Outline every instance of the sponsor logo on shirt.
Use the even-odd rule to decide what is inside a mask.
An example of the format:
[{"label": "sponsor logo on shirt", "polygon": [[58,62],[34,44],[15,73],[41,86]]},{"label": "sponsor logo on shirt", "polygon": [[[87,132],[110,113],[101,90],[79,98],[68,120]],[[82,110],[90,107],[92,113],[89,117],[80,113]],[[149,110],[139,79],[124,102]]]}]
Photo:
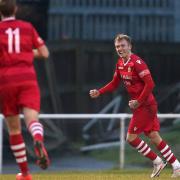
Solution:
[{"label": "sponsor logo on shirt", "polygon": [[121,78],[124,79],[128,80],[132,80],[132,76],[126,75],[122,75],[121,73]]}]

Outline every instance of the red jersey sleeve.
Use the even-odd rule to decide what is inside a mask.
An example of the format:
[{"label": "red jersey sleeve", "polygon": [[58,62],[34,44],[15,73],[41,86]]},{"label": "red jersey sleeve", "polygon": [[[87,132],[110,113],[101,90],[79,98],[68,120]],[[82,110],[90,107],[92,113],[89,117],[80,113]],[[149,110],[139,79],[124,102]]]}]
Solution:
[{"label": "red jersey sleeve", "polygon": [[120,75],[119,77],[117,67],[116,65],[116,69],[114,73],[112,81],[107,84],[103,87],[99,89],[100,94],[106,93],[107,92],[111,92],[115,90],[119,86],[120,82]]},{"label": "red jersey sleeve", "polygon": [[36,49],[37,48],[41,46],[44,45],[44,41],[43,40],[39,35],[34,27],[32,25],[32,37],[33,45]]},{"label": "red jersey sleeve", "polygon": [[140,95],[137,100],[138,100],[139,103],[142,104],[152,92],[153,88],[154,88],[154,84],[153,80],[151,76],[151,74],[145,62],[140,59],[138,59],[137,61],[136,59],[135,66],[136,72],[137,72],[139,77],[141,78],[144,83],[144,87]]}]

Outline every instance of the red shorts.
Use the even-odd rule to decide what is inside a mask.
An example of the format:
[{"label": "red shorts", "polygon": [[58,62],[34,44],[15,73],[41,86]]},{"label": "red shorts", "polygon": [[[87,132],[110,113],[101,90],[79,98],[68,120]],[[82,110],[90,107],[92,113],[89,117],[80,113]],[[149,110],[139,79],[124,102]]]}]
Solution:
[{"label": "red shorts", "polygon": [[134,109],[133,116],[131,119],[128,130],[128,133],[133,134],[139,134],[143,132],[147,135],[148,134],[152,131],[159,131],[160,129],[160,125],[159,121],[157,117],[157,105],[153,104],[154,105],[142,106],[137,109],[135,111]]},{"label": "red shorts", "polygon": [[5,117],[19,114],[22,109],[22,107],[27,107],[35,110],[39,112],[40,110],[40,92],[37,83],[25,83],[22,85],[12,86],[6,87],[0,90],[0,108],[2,113]]}]

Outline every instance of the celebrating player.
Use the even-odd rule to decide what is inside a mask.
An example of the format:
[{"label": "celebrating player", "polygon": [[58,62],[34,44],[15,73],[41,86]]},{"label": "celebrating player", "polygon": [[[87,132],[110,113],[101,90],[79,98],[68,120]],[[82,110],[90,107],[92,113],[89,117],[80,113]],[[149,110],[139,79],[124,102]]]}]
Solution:
[{"label": "celebrating player", "polygon": [[[127,139],[128,143],[133,147],[137,149],[142,155],[148,158],[153,162],[154,168],[152,173],[151,178],[159,176],[160,172],[164,169],[168,161],[172,165],[173,171],[172,177],[180,177],[180,163],[174,155],[167,143],[163,140],[159,134],[160,126],[159,121],[157,117],[157,104],[155,98],[152,93],[154,87],[154,83],[152,79],[151,74],[147,66],[143,60],[139,57],[131,52],[132,46],[131,39],[129,36],[122,34],[118,34],[115,39],[115,48],[119,57],[116,67],[114,75],[112,81],[103,87],[97,90],[97,89],[90,90],[90,95],[92,98],[96,98],[105,93],[114,91],[118,86],[122,82],[130,96],[129,106],[133,113],[133,115],[128,128]],[[151,149],[146,142],[145,142],[137,135],[144,133],[149,137],[151,141],[157,148],[166,161],[165,163],[156,153],[154,153]]]},{"label": "celebrating player", "polygon": [[12,151],[14,155],[21,172],[16,175],[16,180],[31,180],[32,177],[29,171],[28,166],[26,154],[26,148],[21,132],[21,124],[19,114],[21,111],[24,114],[25,122],[28,129],[33,138],[34,142],[34,147],[35,153],[37,157],[37,163],[42,169],[46,169],[49,164],[49,160],[48,155],[44,146],[43,139],[43,128],[42,124],[38,120],[38,113],[40,110],[40,93],[35,71],[33,64],[34,57],[39,57],[47,59],[49,55],[49,52],[44,42],[39,36],[37,32],[33,26],[28,22],[17,20],[15,16],[17,10],[16,1],[14,0],[0,0],[0,11],[2,22],[0,22],[0,105],[1,111],[5,117],[5,120],[8,128],[10,145]]}]

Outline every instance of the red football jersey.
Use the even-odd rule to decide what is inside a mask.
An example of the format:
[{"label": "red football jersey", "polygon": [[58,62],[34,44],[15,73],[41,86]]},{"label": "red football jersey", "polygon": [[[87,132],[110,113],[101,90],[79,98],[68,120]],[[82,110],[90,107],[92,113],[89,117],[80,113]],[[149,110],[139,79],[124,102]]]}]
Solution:
[{"label": "red football jersey", "polygon": [[22,82],[31,80],[32,81],[36,80],[36,75],[33,64],[34,55],[33,54],[33,48],[37,48],[43,45],[44,41],[40,38],[37,32],[31,23],[25,21],[19,20],[17,20],[13,17],[9,17],[11,18],[6,18],[0,22],[0,81],[1,87],[5,85],[10,85],[14,83],[20,83]]},{"label": "red football jersey", "polygon": [[149,70],[147,66],[143,60],[141,58],[134,54],[132,54],[129,59],[125,64],[122,59],[123,58],[119,58],[118,63],[117,61],[115,72],[113,78],[113,80],[105,86],[99,90],[100,93],[104,93],[108,91],[112,91],[116,89],[122,80],[130,96],[131,100],[136,99],[142,104],[147,104],[145,105],[157,103],[152,93],[152,90],[154,86],[154,82],[153,81]]}]

